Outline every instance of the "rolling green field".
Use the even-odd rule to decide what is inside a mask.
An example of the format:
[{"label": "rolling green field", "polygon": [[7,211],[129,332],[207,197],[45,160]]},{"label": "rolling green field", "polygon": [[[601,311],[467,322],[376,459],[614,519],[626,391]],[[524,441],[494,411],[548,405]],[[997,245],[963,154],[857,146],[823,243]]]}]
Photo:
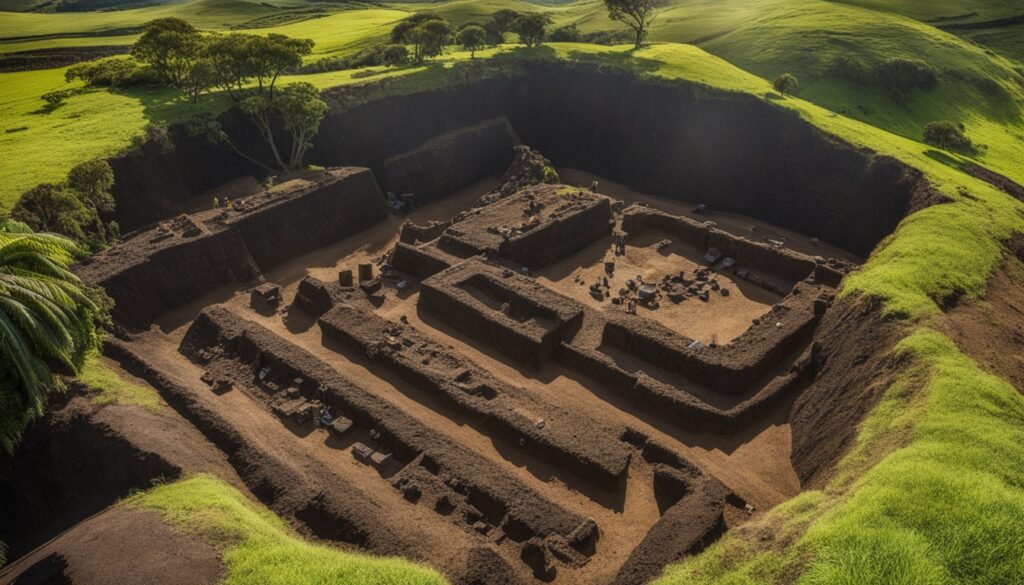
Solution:
[{"label": "rolling green field", "polygon": [[[931,325],[945,298],[956,290],[968,301],[979,299],[1011,233],[1024,231],[1024,205],[956,168],[969,157],[940,151],[919,141],[924,124],[941,118],[964,122],[969,136],[986,148],[972,160],[1024,183],[1024,67],[1018,26],[951,33],[931,25],[944,22],[981,22],[1024,13],[1019,2],[968,0],[845,1],[803,0],[675,1],[655,24],[651,46],[634,52],[629,48],[559,43],[528,51],[508,45],[478,53],[478,58],[503,56],[594,60],[628,65],[643,60],[647,74],[768,98],[771,77],[788,70],[801,79],[799,98],[769,100],[847,142],[890,155],[924,171],[949,202],[909,215],[860,270],[846,280],[841,295],[881,298],[887,316],[904,324],[906,336],[893,351],[914,364],[861,425],[859,439],[828,486],[804,493],[666,573],[660,583],[832,583],[989,584],[1024,582],[1024,453],[1024,399],[1010,384],[983,370]],[[168,90],[86,91],[50,112],[42,110],[41,94],[65,87],[62,69],[0,74],[0,150],[3,154],[0,208],[9,207],[22,191],[40,182],[61,180],[74,163],[126,149],[149,123],[174,123],[203,110],[218,110],[230,104],[223,96],[206,96],[195,106]],[[348,53],[385,36],[391,25],[409,11],[431,10],[458,22],[479,20],[500,7],[549,11],[556,25],[575,24],[584,32],[616,29],[597,0],[530,5],[508,0],[458,1],[429,4],[396,3],[384,8],[332,12],[327,16],[258,29],[311,38],[318,42],[311,59]],[[0,17],[0,38],[23,37],[2,47],[74,46],[103,39],[131,42],[131,35],[87,36],[134,27],[158,15],[176,14],[209,29],[223,29],[274,16],[261,5],[227,0],[193,0],[141,9],[92,14],[5,14]],[[299,558],[363,567],[366,560],[323,549],[283,537],[269,512],[236,514],[239,503],[211,478],[199,479],[175,492],[172,485],[136,499],[134,504],[155,507],[182,524],[202,511],[195,493],[214,502],[212,518],[243,517],[245,529],[224,548],[230,565],[248,577],[237,582],[276,582],[276,573],[251,573],[255,564],[286,549]],[[872,64],[894,56],[922,59],[938,70],[939,86],[896,103],[874,88],[860,86],[829,74],[829,65],[841,54]],[[421,67],[368,69],[292,76],[323,88],[395,78],[397,92],[445,84],[470,55],[452,50],[435,62]],[[396,561],[380,561],[368,575],[437,580],[437,576]]]}]

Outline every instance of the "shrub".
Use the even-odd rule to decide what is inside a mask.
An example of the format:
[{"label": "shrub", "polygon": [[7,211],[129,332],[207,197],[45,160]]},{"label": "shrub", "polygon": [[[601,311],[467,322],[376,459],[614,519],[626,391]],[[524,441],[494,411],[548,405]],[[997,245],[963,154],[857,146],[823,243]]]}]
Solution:
[{"label": "shrub", "polygon": [[916,89],[928,91],[935,88],[939,79],[934,69],[929,65],[919,60],[896,57],[893,57],[875,66],[873,76],[876,84],[880,90],[893,100],[899,103],[903,102],[912,91]]},{"label": "shrub", "polygon": [[552,42],[583,42],[583,34],[580,32],[575,24],[571,24],[554,29],[548,36],[548,40]]},{"label": "shrub", "polygon": [[398,47],[408,53],[403,45],[377,45],[359,51],[350,55],[338,57],[329,57],[303,65],[300,69],[300,73],[316,73],[351,69],[390,64],[385,62],[385,51],[392,47]]},{"label": "shrub", "polygon": [[783,73],[774,79],[772,83],[773,88],[783,96],[794,93],[799,89],[799,83],[796,77],[790,73]]},{"label": "shrub", "polygon": [[45,93],[40,96],[45,103],[44,110],[52,110],[62,105],[66,99],[82,92],[81,88],[77,88],[73,89],[58,90]]},{"label": "shrub", "polygon": [[962,123],[956,123],[949,121],[933,121],[926,125],[923,132],[923,137],[926,142],[950,150],[972,153],[976,151],[974,144],[964,133],[965,129]]},{"label": "shrub", "polygon": [[157,85],[161,83],[161,78],[153,68],[140,63],[130,56],[113,56],[86,62],[79,63],[68,68],[65,73],[65,80],[69,83],[77,79],[89,86],[114,87],[122,87],[152,85]]},{"label": "shrub", "polygon": [[852,82],[865,85],[871,83],[872,75],[870,69],[862,63],[846,55],[838,55],[831,63],[827,69],[827,72],[832,75]]},{"label": "shrub", "polygon": [[389,66],[396,66],[404,64],[409,61],[409,53],[407,49],[404,45],[396,44],[391,44],[383,48],[381,52],[381,64]]}]

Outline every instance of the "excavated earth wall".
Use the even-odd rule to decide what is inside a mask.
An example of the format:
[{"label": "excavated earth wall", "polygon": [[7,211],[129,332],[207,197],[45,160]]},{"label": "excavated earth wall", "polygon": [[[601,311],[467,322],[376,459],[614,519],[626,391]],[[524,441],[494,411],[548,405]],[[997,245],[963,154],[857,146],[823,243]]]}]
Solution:
[{"label": "excavated earth wall", "polygon": [[[864,257],[908,212],[934,202],[934,195],[920,172],[895,160],[847,145],[807,124],[795,114],[748,95],[730,93],[686,83],[640,78],[632,74],[563,63],[525,63],[523,74],[453,83],[449,88],[378,98],[327,115],[308,160],[325,166],[350,165],[370,167],[381,181],[383,190],[398,192],[416,185],[427,194],[438,189],[435,170],[421,163],[430,158],[447,168],[452,160],[488,161],[444,181],[448,190],[493,174],[497,157],[479,155],[509,141],[507,132],[471,132],[472,140],[442,140],[446,151],[424,147],[440,137],[459,135],[504,117],[521,141],[536,148],[557,164],[591,171],[647,193],[705,203],[717,209],[749,215],[827,241]],[[260,173],[240,158],[177,129],[171,135],[178,147],[167,153],[152,145],[115,161],[117,218],[126,232],[166,216],[190,198],[240,175]],[[252,128],[235,114],[228,114],[224,125],[240,144],[260,144]],[[421,157],[409,154],[423,148]],[[346,96],[360,90],[345,89]]]}]

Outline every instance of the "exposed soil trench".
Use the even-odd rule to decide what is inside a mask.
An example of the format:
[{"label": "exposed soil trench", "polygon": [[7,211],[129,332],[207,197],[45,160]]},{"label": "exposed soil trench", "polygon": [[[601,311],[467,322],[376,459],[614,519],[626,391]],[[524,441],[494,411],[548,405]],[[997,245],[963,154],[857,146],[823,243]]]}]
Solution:
[{"label": "exposed soil trench", "polygon": [[[824,478],[895,366],[883,357],[893,330],[879,320],[876,307],[834,300],[838,283],[908,211],[930,202],[928,186],[914,169],[837,143],[776,108],[745,97],[578,68],[537,65],[527,78],[475,81],[451,90],[374,100],[329,116],[314,154],[316,162],[370,167],[333,167],[263,192],[245,165],[172,130],[180,148],[168,154],[152,149],[116,161],[120,220],[140,231],[76,269],[84,279],[108,289],[122,333],[105,351],[124,371],[150,384],[226,458],[238,484],[311,536],[377,554],[400,555],[438,567],[455,583],[645,583],[670,562],[701,550],[728,530]],[[636,104],[637,118],[627,127],[605,109],[621,99]],[[231,194],[234,210],[200,210],[212,194]],[[557,165],[561,183],[545,184],[551,161]],[[150,221],[186,210],[190,212],[145,228]]]}]

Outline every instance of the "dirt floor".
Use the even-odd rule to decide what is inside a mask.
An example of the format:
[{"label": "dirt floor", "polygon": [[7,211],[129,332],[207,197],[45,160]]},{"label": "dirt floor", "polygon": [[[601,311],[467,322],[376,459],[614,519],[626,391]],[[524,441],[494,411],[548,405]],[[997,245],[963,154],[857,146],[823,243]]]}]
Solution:
[{"label": "dirt floor", "polygon": [[101,585],[113,582],[142,585],[208,585],[222,580],[225,570],[218,551],[203,541],[165,524],[157,512],[123,507],[113,507],[88,518],[0,571],[0,585],[19,585],[52,584]]},{"label": "dirt floor", "polygon": [[[615,262],[615,273],[608,279],[611,292],[626,286],[626,281],[660,282],[664,276],[685,271],[691,274],[700,265],[703,252],[676,240],[659,250],[656,245],[669,236],[651,229],[626,241],[625,255],[614,255],[612,236],[606,237],[567,259],[538,271],[538,280],[552,289],[597,309],[605,309],[610,303],[606,300],[596,300],[589,292],[589,285],[606,278],[604,261]],[[745,331],[754,319],[760,317],[782,297],[723,272],[717,279],[730,292],[729,296],[711,295],[706,303],[693,299],[676,304],[665,299],[655,311],[642,304],[637,307],[641,313],[688,337],[708,343],[728,343]]]}]

